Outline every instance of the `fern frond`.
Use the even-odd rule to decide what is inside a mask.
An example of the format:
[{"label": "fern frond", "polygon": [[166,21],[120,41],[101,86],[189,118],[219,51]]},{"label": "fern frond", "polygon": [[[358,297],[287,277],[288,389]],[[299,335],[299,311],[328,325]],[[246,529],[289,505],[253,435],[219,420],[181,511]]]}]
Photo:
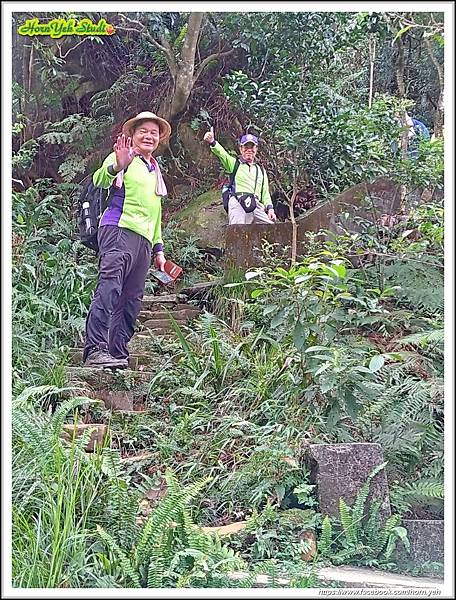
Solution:
[{"label": "fern frond", "polygon": [[111,552],[117,557],[125,575],[129,577],[133,584],[133,587],[137,588],[141,588],[139,577],[129,558],[127,556],[115,541],[110,534],[109,534],[101,527],[97,524],[97,533],[104,541]]},{"label": "fern frond", "polygon": [[399,489],[402,496],[410,500],[419,498],[442,499],[444,498],[444,485],[440,480],[421,479],[411,483],[407,483]]},{"label": "fern frond", "polygon": [[81,397],[72,397],[64,401],[58,408],[52,416],[50,420],[49,426],[54,436],[55,435],[59,435],[63,428],[63,425],[68,414],[76,408],[80,406],[89,404],[94,403],[92,399],[85,397]]},{"label": "fern frond", "polygon": [[345,564],[349,562],[353,558],[357,556],[365,556],[370,549],[362,544],[360,544],[353,547],[348,548],[337,553],[332,556],[331,559],[334,564]]},{"label": "fern frond", "polygon": [[39,456],[43,453],[49,452],[52,448],[52,444],[48,434],[45,429],[46,422],[38,417],[22,411],[13,409],[11,419],[12,420],[13,434],[19,436],[22,442],[26,444],[32,452]]},{"label": "fern frond", "polygon": [[332,525],[330,517],[326,515],[323,520],[322,525],[322,532],[320,538],[318,542],[318,551],[324,556],[329,555],[331,551],[332,541]]},{"label": "fern frond", "polygon": [[353,522],[353,518],[350,509],[341,497],[339,500],[339,507],[340,519],[344,533],[345,533],[347,541],[351,546],[356,545],[357,541],[357,532]]},{"label": "fern frond", "polygon": [[381,525],[380,512],[381,500],[374,500],[371,504],[369,508],[369,516],[367,522],[365,526],[365,531],[366,543],[369,547],[377,549],[379,540],[379,533]]},{"label": "fern frond", "polygon": [[407,530],[403,527],[395,526],[391,531],[388,540],[387,546],[384,555],[386,560],[390,559],[396,547],[397,540],[401,539],[407,552],[410,552],[410,543],[407,534]]},{"label": "fern frond", "polygon": [[148,562],[164,532],[167,531],[172,523],[178,521],[179,517],[183,512],[186,505],[199,494],[202,488],[206,485],[210,478],[197,482],[182,491],[175,477],[170,471],[165,474],[168,487],[166,496],[161,501],[149,517],[144,527],[136,552],[136,564],[139,565]]},{"label": "fern frond", "polygon": [[387,520],[385,524],[378,537],[378,542],[377,546],[379,554],[385,547],[388,543],[392,532],[395,527],[400,523],[401,518],[399,514],[394,514]]},{"label": "fern frond", "polygon": [[425,346],[431,343],[436,344],[442,344],[442,347],[444,342],[444,329],[442,328],[412,334],[404,337],[396,341],[397,344],[404,345],[410,344],[412,345]]},{"label": "fern frond", "polygon": [[359,491],[352,509],[352,520],[356,538],[358,541],[362,528],[362,520],[364,517],[365,509],[365,505],[369,494],[371,482],[376,475],[386,467],[387,461],[381,464],[376,466],[369,474],[364,484]]},{"label": "fern frond", "polygon": [[119,479],[122,475],[122,468],[121,458],[119,450],[114,449],[109,447],[104,447],[102,451],[102,459],[101,468],[102,472],[106,474],[110,479]]}]

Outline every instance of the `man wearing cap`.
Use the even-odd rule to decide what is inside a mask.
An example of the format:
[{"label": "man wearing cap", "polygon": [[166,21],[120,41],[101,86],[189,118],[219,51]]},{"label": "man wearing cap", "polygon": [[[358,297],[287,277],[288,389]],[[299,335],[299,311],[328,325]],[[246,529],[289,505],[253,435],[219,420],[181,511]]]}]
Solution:
[{"label": "man wearing cap", "polygon": [[257,137],[251,134],[243,135],[240,140],[240,157],[237,159],[228,153],[215,139],[212,130],[204,135],[203,139],[211,145],[211,150],[219,160],[228,173],[233,173],[238,159],[238,166],[234,179],[234,189],[229,190],[229,197],[227,208],[229,224],[241,224],[264,223],[271,224],[276,221],[276,217],[271,199],[267,175],[264,169],[259,166],[255,161],[257,153],[258,141]]},{"label": "man wearing cap", "polygon": [[86,335],[83,359],[85,366],[98,367],[124,368],[128,366],[128,343],[132,337],[144,292],[146,276],[153,256],[155,267],[163,271],[165,261],[161,231],[161,199],[167,192],[159,166],[152,154],[161,142],[169,138],[172,129],[167,121],[150,112],[143,112],[125,122],[113,148],[114,152],[109,155],[93,176],[93,182],[96,187],[110,189],[109,204],[101,217],[98,232],[99,256],[99,269],[97,285],[86,320]]}]

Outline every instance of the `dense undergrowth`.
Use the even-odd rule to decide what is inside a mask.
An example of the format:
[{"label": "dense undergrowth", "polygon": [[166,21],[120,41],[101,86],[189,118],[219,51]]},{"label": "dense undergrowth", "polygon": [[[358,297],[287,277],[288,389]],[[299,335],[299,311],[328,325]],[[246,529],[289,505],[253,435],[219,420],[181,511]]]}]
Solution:
[{"label": "dense undergrowth", "polygon": [[[387,223],[358,218],[358,231],[325,239],[309,235],[305,258],[290,268],[275,266],[271,247],[266,267],[228,273],[204,301],[205,311],[191,328],[178,329],[174,339],[151,338],[144,348],[153,355],[156,376],[144,392],[147,412],[134,418],[114,416],[83,399],[70,400],[64,372],[68,349],[80,338],[95,274],[93,258],[69,238],[57,243],[41,231],[50,232],[46,195],[37,212],[29,211],[35,199],[31,191],[16,196],[14,268],[14,332],[13,557],[15,585],[23,587],[89,586],[237,586],[246,584],[226,578],[230,570],[293,576],[291,586],[318,585],[311,565],[317,560],[398,568],[391,549],[404,540],[400,517],[443,518],[443,208],[440,202],[411,206],[407,215]],[[328,547],[328,525],[321,517],[305,458],[309,442],[376,442],[383,448],[394,516],[383,546],[367,546],[344,536],[344,517],[330,525],[342,531]],[[92,456],[83,452],[84,439],[67,448],[58,436],[64,421],[88,417],[109,424],[114,448],[105,448]],[[174,247],[188,270],[204,269],[204,261],[191,239],[186,246],[177,228],[170,226]],[[228,538],[218,538],[194,526],[220,526],[245,519],[246,529]],[[303,530],[312,530],[322,541],[320,550],[308,565],[300,559],[312,543],[299,537]],[[155,489],[152,517],[140,526],[141,498]],[[68,232],[68,220],[53,213],[54,231]],[[120,457],[146,453],[137,464],[120,463]]]}]

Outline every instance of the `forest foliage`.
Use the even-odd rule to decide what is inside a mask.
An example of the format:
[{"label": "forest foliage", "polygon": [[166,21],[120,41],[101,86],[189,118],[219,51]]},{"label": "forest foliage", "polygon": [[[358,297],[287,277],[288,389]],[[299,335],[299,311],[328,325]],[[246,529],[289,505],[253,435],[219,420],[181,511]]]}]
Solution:
[{"label": "forest foliage", "polygon": [[[13,13],[12,301],[13,323],[13,580],[15,587],[248,587],[260,572],[269,575],[272,587],[286,573],[293,587],[315,587],[315,564],[360,564],[398,570],[393,548],[407,542],[400,518],[443,518],[443,495],[444,255],[443,158],[443,14],[370,12],[152,13],[108,13],[117,33],[105,38],[29,38],[17,35],[17,29],[31,14]],[[158,156],[170,188],[164,237],[173,259],[192,277],[220,279],[205,301],[206,310],[190,329],[176,329],[176,338],[147,341],[158,371],[145,395],[147,412],[133,420],[111,414],[69,389],[65,374],[70,348],[80,344],[97,271],[94,256],[78,241],[75,218],[80,184],[109,152],[122,121],[144,109],[168,116],[174,135]],[[321,201],[357,183],[386,177],[403,187],[400,215],[349,215],[357,224],[356,234],[347,225],[347,215],[338,215],[339,236],[308,235],[304,257],[291,266],[266,247],[267,266],[227,273],[220,262],[208,265],[197,244],[175,225],[171,216],[199,195],[220,183],[218,164],[194,153],[180,134],[189,129],[199,145],[209,125],[232,152],[241,132],[259,134],[261,159],[271,175],[272,191],[287,195],[301,186],[311,185]],[[354,516],[363,511],[367,487],[351,508],[341,500],[339,521],[321,516],[305,458],[309,443],[376,442],[383,447],[394,517],[380,530],[375,504],[362,527]],[[88,435],[68,445],[59,436],[64,422],[96,418],[109,425],[114,444],[90,455],[83,451]],[[434,138],[420,143],[418,159],[411,158],[402,144],[404,110],[427,124]],[[201,529],[246,519],[246,530],[224,539]],[[311,528],[319,539],[317,556],[309,565],[300,558],[309,549],[297,533]],[[137,521],[144,492],[167,488],[144,521]],[[133,467],[120,458],[142,452],[150,455]],[[242,583],[227,576],[240,569],[248,574]],[[71,16],[58,12],[32,15],[47,19]],[[105,14],[82,14],[96,22]]]}]

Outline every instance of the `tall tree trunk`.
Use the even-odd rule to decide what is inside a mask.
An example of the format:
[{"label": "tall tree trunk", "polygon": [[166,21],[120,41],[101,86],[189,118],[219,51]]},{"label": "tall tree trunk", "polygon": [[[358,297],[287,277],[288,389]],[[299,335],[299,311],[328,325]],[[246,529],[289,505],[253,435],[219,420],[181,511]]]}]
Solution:
[{"label": "tall tree trunk", "polygon": [[173,84],[173,90],[170,97],[164,99],[159,109],[159,114],[171,122],[176,121],[178,117],[186,108],[189,97],[196,82],[208,64],[222,57],[233,53],[236,49],[222,50],[222,48],[206,57],[196,66],[195,59],[203,21],[206,13],[194,12],[189,14],[187,28],[182,47],[179,53],[171,45],[167,38],[163,35],[157,40],[148,32],[144,24],[138,20],[134,20],[121,13],[119,15],[126,23],[134,25],[134,28],[122,26],[118,26],[118,30],[135,31],[143,36],[164,54]]},{"label": "tall tree trunk", "polygon": [[189,17],[187,32],[185,36],[179,61],[168,61],[174,84],[174,90],[171,98],[164,102],[161,108],[161,112],[166,119],[172,122],[178,115],[184,111],[195,82],[194,74],[195,70],[195,57],[204,13],[191,13]]},{"label": "tall tree trunk", "polygon": [[429,56],[437,71],[439,84],[439,96],[434,117],[434,133],[435,137],[440,137],[443,135],[444,115],[444,78],[443,67],[438,61],[433,48],[431,40],[427,37],[423,37],[424,42]]},{"label": "tall tree trunk", "polygon": [[30,112],[31,108],[29,105],[29,100],[31,91],[32,83],[33,57],[34,56],[32,43],[25,43],[26,38],[25,37],[23,46],[22,63],[22,82],[21,113],[29,118],[25,120],[25,125],[21,133],[21,143],[24,143],[31,138],[30,127],[27,121],[33,122],[34,120]]},{"label": "tall tree trunk", "polygon": [[375,60],[376,46],[376,39],[372,37],[369,41],[369,46],[370,68],[369,93],[369,98],[368,105],[370,109],[372,105],[373,95],[374,69]]},{"label": "tall tree trunk", "polygon": [[437,103],[437,107],[434,118],[434,137],[443,137],[444,119],[444,91],[442,88],[440,91],[439,98]]},{"label": "tall tree trunk", "polygon": [[398,51],[396,63],[396,78],[398,89],[398,95],[403,98],[406,92],[405,87],[404,73],[405,69],[404,46],[402,38],[397,39],[397,45]]},{"label": "tall tree trunk", "polygon": [[[397,41],[398,52],[396,66],[396,77],[398,88],[398,94],[401,98],[405,98],[405,79],[404,75],[405,69],[404,46],[403,39],[401,36]],[[409,136],[408,138],[408,130],[405,129],[401,136],[401,147],[402,155],[405,159],[407,153]],[[407,187],[403,183],[400,187],[400,204],[401,210],[404,205],[407,193]],[[405,128],[406,124],[406,115],[404,111],[401,117],[403,127]]]}]

